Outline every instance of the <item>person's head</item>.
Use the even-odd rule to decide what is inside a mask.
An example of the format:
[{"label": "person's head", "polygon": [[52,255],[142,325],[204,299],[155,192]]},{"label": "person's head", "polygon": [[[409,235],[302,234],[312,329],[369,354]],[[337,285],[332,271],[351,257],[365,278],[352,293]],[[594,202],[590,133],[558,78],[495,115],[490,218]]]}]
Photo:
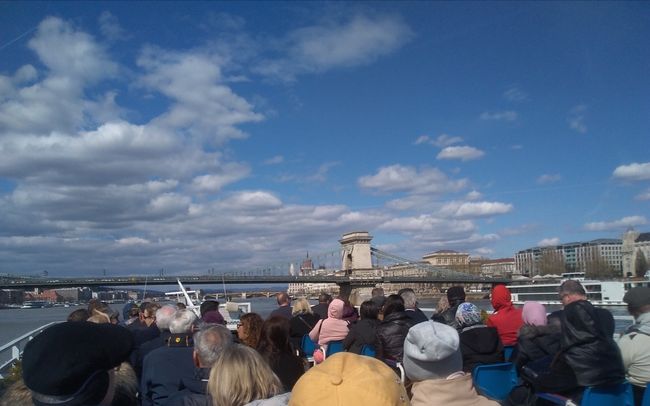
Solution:
[{"label": "person's head", "polygon": [[291,301],[290,297],[289,296],[286,292],[281,292],[276,295],[276,300],[279,306],[289,306]]},{"label": "person's head", "polygon": [[151,326],[152,324],[156,322],[156,312],[160,307],[158,304],[150,302],[145,302],[142,311],[140,314],[140,318],[141,322],[147,326]]},{"label": "person's head", "polygon": [[326,358],[324,362],[317,366],[308,370],[297,382],[292,390],[290,405],[295,406],[330,405],[363,405],[404,406],[409,404],[408,396],[404,387],[391,368],[381,361],[372,357],[364,356],[348,352],[341,352]]},{"label": "person's head", "polygon": [[329,318],[338,319],[342,319],[344,311],[344,308],[345,304],[343,300],[337,298],[332,300],[328,306],[328,316]]},{"label": "person's head", "polygon": [[188,306],[184,303],[182,302],[177,302],[176,304],[176,308],[179,309],[186,309],[187,307]]},{"label": "person's head", "polygon": [[308,313],[312,313],[311,307],[307,299],[303,298],[299,298],[293,302],[292,313],[293,316],[300,314]]},{"label": "person's head", "polygon": [[219,310],[219,302],[215,300],[207,300],[203,302],[202,302],[200,306],[200,313],[202,319],[206,313],[210,311]]},{"label": "person's head", "polygon": [[381,287],[376,287],[372,289],[371,293],[371,297],[383,297],[385,296],[384,291],[385,290]]},{"label": "person's head", "polygon": [[110,319],[109,316],[103,313],[95,311],[95,314],[89,317],[86,321],[88,322],[95,323],[99,324],[110,323],[112,324]]},{"label": "person's head", "polygon": [[156,324],[158,328],[162,331],[169,330],[170,323],[174,317],[177,310],[174,305],[166,305],[156,310],[155,317]]},{"label": "person's head", "polygon": [[464,302],[459,305],[457,309],[455,317],[458,324],[461,328],[470,327],[475,325],[482,324],[482,320],[481,313],[477,306],[473,304],[468,302]]},{"label": "person's head", "polygon": [[25,385],[31,390],[34,404],[39,406],[48,405],[66,406],[77,405],[110,405],[113,399],[115,390],[115,368],[128,358],[133,346],[133,339],[129,331],[122,327],[108,323],[98,324],[83,322],[64,322],[48,328],[28,342],[23,353],[22,374]]},{"label": "person's head", "polygon": [[382,315],[383,313],[384,318],[389,315],[396,312],[404,311],[405,309],[404,305],[404,301],[400,295],[392,294],[387,297],[383,307]]},{"label": "person's head", "polygon": [[138,318],[140,313],[140,309],[136,306],[133,306],[129,311],[128,317],[125,319],[129,319],[127,320]]},{"label": "person's head", "polygon": [[579,281],[573,280],[565,280],[560,286],[558,293],[561,303],[565,306],[571,303],[581,300],[586,300],[587,298],[586,293],[583,287]]},{"label": "person's head", "polygon": [[207,327],[196,332],[193,336],[194,348],[193,357],[195,365],[200,368],[208,368],[213,365],[218,355],[221,351],[232,343],[232,333],[225,326],[219,325],[215,325]]},{"label": "person's head", "polygon": [[650,287],[644,286],[638,286],[629,290],[624,296],[623,300],[627,305],[628,310],[630,314],[636,318],[645,313],[650,313]]},{"label": "person's head", "polygon": [[415,324],[409,331],[404,342],[404,349],[403,364],[406,375],[413,381],[422,381],[432,379],[445,379],[452,374],[462,370],[463,364],[458,333],[456,329],[445,324],[432,321]]},{"label": "person's head", "polygon": [[196,316],[193,311],[186,309],[181,310],[177,310],[174,314],[170,322],[169,327],[169,331],[173,334],[183,334],[190,333],[193,325],[196,320]]},{"label": "person's head", "polygon": [[561,328],[561,321],[563,310],[557,310],[547,315],[547,325],[553,326],[557,328]]},{"label": "person's head", "polygon": [[440,314],[450,308],[450,305],[448,299],[446,295],[442,295],[438,301],[436,308],[436,313]]},{"label": "person's head", "polygon": [[491,304],[495,311],[512,306],[511,294],[508,288],[502,284],[494,286],[491,292]]},{"label": "person's head", "polygon": [[107,304],[104,302],[96,302],[92,311],[91,316],[100,315],[105,315],[109,318],[109,322],[116,325],[119,321],[119,312],[113,309]]},{"label": "person's head", "polygon": [[218,355],[211,370],[207,388],[209,394],[215,404],[221,406],[242,406],[255,400],[265,399],[277,395],[282,391],[283,387],[279,379],[273,372],[268,364],[256,350],[243,345],[233,344],[225,351],[221,351]]},{"label": "person's head", "polygon": [[447,289],[446,295],[451,308],[465,301],[465,297],[466,297],[464,289],[462,286],[453,286]]},{"label": "person's head", "polygon": [[522,319],[525,324],[529,325],[542,326],[547,324],[547,314],[546,309],[543,304],[535,301],[526,301],[522,309]]},{"label": "person's head", "polygon": [[402,292],[398,294],[403,298],[404,302],[404,305],[405,309],[415,309],[417,305],[417,299],[415,294],[413,290],[409,288],[406,288],[401,290],[401,291]]},{"label": "person's head", "polygon": [[33,405],[32,399],[31,392],[24,383],[22,379],[19,379],[7,387],[4,393],[0,398],[0,406]]},{"label": "person's head", "polygon": [[115,370],[115,391],[111,406],[138,406],[140,403],[137,395],[139,390],[138,380],[135,372],[129,363],[124,362]]},{"label": "person's head", "polygon": [[331,302],[331,297],[329,294],[325,293],[321,293],[318,298],[319,305],[320,304],[329,304],[330,300]]},{"label": "person's head", "polygon": [[378,319],[379,311],[380,310],[376,303],[371,300],[368,300],[363,302],[360,306],[360,315],[361,319]]},{"label": "person's head", "polygon": [[73,321],[77,322],[82,321],[86,321],[90,316],[90,315],[87,310],[88,309],[81,308],[83,309],[79,309],[75,310],[68,315],[67,321]]},{"label": "person's head", "polygon": [[264,321],[259,314],[250,312],[245,314],[240,317],[240,321],[237,326],[237,334],[240,341],[246,345],[253,348],[257,348],[261,332],[262,325]]},{"label": "person's head", "polygon": [[289,341],[290,333],[290,324],[289,320],[281,316],[270,317],[263,323],[260,334],[260,339],[257,348],[261,354],[265,355],[284,353],[292,353]]}]

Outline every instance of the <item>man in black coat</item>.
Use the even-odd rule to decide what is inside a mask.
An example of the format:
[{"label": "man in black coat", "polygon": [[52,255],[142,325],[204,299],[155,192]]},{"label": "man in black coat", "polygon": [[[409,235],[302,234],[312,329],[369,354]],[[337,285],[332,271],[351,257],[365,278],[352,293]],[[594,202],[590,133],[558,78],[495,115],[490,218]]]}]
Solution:
[{"label": "man in black coat", "polygon": [[449,304],[449,308],[440,314],[434,314],[431,319],[434,321],[446,324],[459,330],[460,327],[456,320],[456,313],[459,305],[464,302],[466,297],[464,289],[462,286],[453,286],[448,289],[446,293]]},{"label": "man in black coat", "polygon": [[329,294],[325,293],[321,293],[318,298],[319,303],[311,308],[313,313],[318,315],[320,319],[326,319],[328,316],[328,308],[330,301],[331,303],[332,298]]}]

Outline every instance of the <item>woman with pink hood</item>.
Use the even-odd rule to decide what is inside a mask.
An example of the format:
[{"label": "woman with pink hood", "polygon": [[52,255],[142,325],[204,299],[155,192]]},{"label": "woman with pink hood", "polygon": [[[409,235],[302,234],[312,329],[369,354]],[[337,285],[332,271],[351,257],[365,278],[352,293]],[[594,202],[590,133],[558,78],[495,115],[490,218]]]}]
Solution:
[{"label": "woman with pink hood", "polygon": [[326,347],[329,342],[343,340],[347,335],[349,331],[348,327],[349,322],[342,319],[344,307],[344,301],[340,299],[335,299],[328,305],[328,317],[319,321],[310,332],[309,336],[313,341],[317,341],[319,345],[323,346],[324,351],[326,351]]},{"label": "woman with pink hood", "polygon": [[522,310],[514,307],[511,300],[511,293],[505,285],[498,285],[493,288],[491,295],[491,303],[494,309],[494,313],[489,316],[486,324],[490,327],[496,327],[502,342],[503,346],[511,346],[517,344],[517,335],[519,330],[523,323],[522,316]]}]

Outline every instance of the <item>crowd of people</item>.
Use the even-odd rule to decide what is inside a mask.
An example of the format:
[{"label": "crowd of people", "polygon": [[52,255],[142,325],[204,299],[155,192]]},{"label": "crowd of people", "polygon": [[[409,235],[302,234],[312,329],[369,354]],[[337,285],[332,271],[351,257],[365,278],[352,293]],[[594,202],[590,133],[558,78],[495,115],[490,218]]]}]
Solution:
[{"label": "crowd of people", "polygon": [[[627,292],[624,299],[635,322],[618,341],[614,341],[614,320],[610,312],[592,305],[579,281],[564,281],[558,293],[564,309],[548,315],[544,305],[527,301],[522,308],[513,306],[507,287],[497,284],[490,294],[494,311],[489,315],[467,300],[462,286],[448,288],[431,320],[419,309],[415,292],[410,288],[385,296],[382,288],[373,289],[372,297],[356,308],[345,299],[320,295],[318,304],[312,307],[305,298],[292,301],[286,293],[277,295],[278,307],[265,319],[253,312],[242,315],[235,333],[227,329],[217,301],[203,301],[198,315],[181,304],[161,306],[152,302],[126,305],[121,315],[104,303],[95,301],[69,315],[68,320],[46,329],[26,345],[22,360],[22,379],[11,386],[0,400],[0,405],[103,405],[133,406],[168,405],[242,406],[317,405],[499,405],[475,391],[471,373],[477,365],[505,362],[504,348],[515,348],[511,359],[521,379],[503,405],[543,405],[544,400],[537,397],[538,392],[554,392],[578,402],[585,387],[616,384],[628,380],[633,386],[636,405],[640,405],[650,374],[650,287],[636,287]],[[307,338],[315,342],[316,351],[305,355],[302,344]],[[328,345],[341,344],[345,351],[325,357]],[[376,356],[361,355],[364,348],[372,348]]]}]

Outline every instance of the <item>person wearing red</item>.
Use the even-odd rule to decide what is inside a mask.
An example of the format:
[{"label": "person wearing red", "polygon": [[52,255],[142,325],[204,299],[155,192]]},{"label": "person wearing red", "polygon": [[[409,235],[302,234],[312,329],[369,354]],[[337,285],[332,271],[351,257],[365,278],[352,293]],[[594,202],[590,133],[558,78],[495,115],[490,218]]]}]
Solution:
[{"label": "person wearing red", "polygon": [[491,303],[494,310],[494,314],[490,315],[487,321],[487,326],[492,327],[496,327],[502,342],[503,346],[516,345],[517,341],[517,335],[518,331],[523,324],[522,314],[522,310],[514,307],[511,300],[511,293],[505,285],[498,285],[493,288],[491,295]]}]

